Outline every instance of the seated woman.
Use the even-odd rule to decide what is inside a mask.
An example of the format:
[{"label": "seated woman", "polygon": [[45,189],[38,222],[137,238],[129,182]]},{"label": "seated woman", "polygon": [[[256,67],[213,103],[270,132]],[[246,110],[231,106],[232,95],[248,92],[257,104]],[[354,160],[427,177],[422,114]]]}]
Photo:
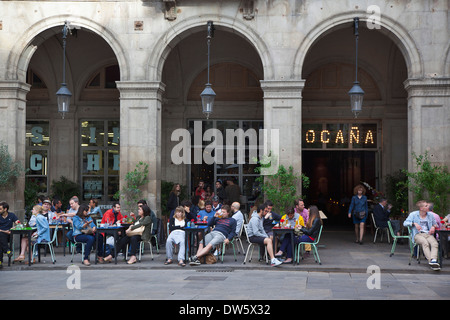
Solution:
[{"label": "seated woman", "polygon": [[[144,204],[140,206],[138,211],[139,219],[135,224],[130,226],[126,231],[126,235],[119,240],[118,243],[117,252],[120,252],[120,250],[125,250],[127,244],[130,244],[130,258],[127,263],[132,264],[136,262],[136,254],[138,247],[140,241],[150,241],[151,237],[151,228],[152,224],[151,215],[151,211],[148,205]],[[131,235],[130,231],[134,230],[143,226],[144,226],[144,230],[142,235]],[[104,261],[109,261],[113,258],[109,256]]]},{"label": "seated woman", "polygon": [[101,219],[103,215],[101,210],[99,206],[98,205],[98,200],[96,199],[90,199],[89,204],[90,209],[89,214],[93,219]]},{"label": "seated woman", "polygon": [[[20,253],[18,257],[14,259],[14,262],[23,262],[25,258],[25,254],[28,250],[28,244],[29,238],[25,235],[24,235],[21,240],[21,247],[20,245],[21,250]],[[30,227],[35,227],[36,225],[36,217],[43,212],[43,209],[41,205],[35,205],[32,210],[32,214],[28,223]],[[37,231],[32,237],[36,238]]]},{"label": "seated woman", "polygon": [[188,221],[186,217],[185,210],[181,205],[175,208],[173,216],[169,221],[169,227],[170,233],[167,239],[166,244],[166,258],[165,265],[171,264],[173,259],[173,248],[174,244],[179,245],[178,260],[179,260],[178,265],[185,267],[184,257],[185,255],[185,232],[182,228],[186,226]]},{"label": "seated woman", "polygon": [[[89,256],[95,241],[95,236],[96,228],[91,217],[89,217],[89,206],[85,204],[80,205],[76,215],[73,218],[73,237],[77,243],[78,242],[86,243],[84,254],[83,265],[90,266]],[[101,264],[103,261],[103,236],[99,234],[97,246],[97,252],[98,260]],[[109,258],[110,256],[106,257]]]},{"label": "seated woman", "polygon": [[[299,236],[294,236],[294,245],[295,245],[301,242],[308,242],[312,243],[317,237],[321,227],[322,223],[319,212],[318,207],[313,205],[308,209],[309,213],[309,217],[308,221],[305,226],[301,226],[300,230],[303,234]],[[284,238],[280,251],[275,256],[281,256],[285,251],[287,259],[282,263],[292,263],[293,250],[292,251],[290,238],[286,237]]]}]

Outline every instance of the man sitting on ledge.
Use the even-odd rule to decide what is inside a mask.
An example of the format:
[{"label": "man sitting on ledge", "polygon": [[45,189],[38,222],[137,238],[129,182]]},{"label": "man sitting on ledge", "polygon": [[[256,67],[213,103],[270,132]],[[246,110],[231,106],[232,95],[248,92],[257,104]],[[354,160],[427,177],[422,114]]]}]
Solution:
[{"label": "man sitting on ledge", "polygon": [[230,217],[231,209],[229,205],[225,205],[221,208],[222,218],[220,218],[216,215],[210,219],[208,223],[208,227],[212,227],[215,226],[214,230],[209,233],[205,236],[205,240],[206,246],[204,247],[202,242],[199,243],[199,247],[196,255],[189,258],[190,265],[197,265],[201,264],[199,259],[209,253],[216,245],[220,245],[223,243],[228,244],[232,240],[235,235],[236,225],[237,224],[236,220]]}]

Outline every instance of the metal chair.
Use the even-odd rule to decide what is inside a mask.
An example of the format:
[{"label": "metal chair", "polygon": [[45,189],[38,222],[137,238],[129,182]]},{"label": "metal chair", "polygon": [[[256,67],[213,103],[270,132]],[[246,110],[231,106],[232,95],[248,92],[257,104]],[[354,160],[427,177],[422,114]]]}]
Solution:
[{"label": "metal chair", "polygon": [[[239,234],[234,237],[230,243],[232,245],[235,261],[237,261],[235,250],[235,242],[239,242],[241,246],[242,250],[243,253],[244,251],[243,245],[241,239],[241,237],[244,223],[243,225],[242,223],[240,230],[239,229]],[[226,245],[224,242],[222,246],[221,259],[222,260],[221,262],[223,263],[223,256],[225,251]],[[239,245],[238,247],[238,252],[240,255]]]},{"label": "metal chair", "polygon": [[74,242],[70,242],[71,244],[72,256],[71,261],[73,264],[74,253],[78,244],[80,244],[82,246],[81,261],[82,263],[84,259],[84,255],[86,243],[82,242],[76,242],[74,238]]},{"label": "metal chair", "polygon": [[390,242],[389,231],[387,227],[384,228],[380,227],[377,226],[375,220],[373,213],[371,214],[370,214],[372,218],[373,226],[374,226],[376,230],[375,229],[375,234],[373,243],[377,242],[376,241],[377,234],[380,229],[381,237],[381,242],[383,239],[383,231],[386,231],[388,242],[389,244]]},{"label": "metal chair", "polygon": [[417,250],[417,253],[416,258],[419,265],[420,263],[420,245],[417,243],[415,243],[412,237],[412,227],[410,226],[408,226],[408,235],[410,239],[410,254],[409,265],[411,265],[411,262],[414,255],[415,250]]},{"label": "metal chair", "polygon": [[317,250],[317,246],[320,240],[323,228],[323,224],[320,228],[319,233],[317,237],[314,242],[300,242],[297,246],[296,254],[297,256],[296,260],[298,265],[300,262],[300,254],[302,257],[302,261],[303,259],[303,252],[302,247],[303,249],[306,244],[310,244],[312,248],[312,250],[315,260],[316,263],[320,263],[318,264],[321,265],[321,261]]},{"label": "metal chair", "polygon": [[410,247],[411,249],[411,239],[409,235],[407,236],[399,236],[395,235],[393,230],[392,225],[390,221],[387,222],[389,230],[389,231],[393,240],[393,244],[391,250],[390,256],[391,258],[393,254],[394,256],[394,253],[398,239],[408,239]]},{"label": "metal chair", "polygon": [[[39,261],[40,263],[40,246],[48,246],[51,256],[53,264],[56,262],[55,257],[53,243],[55,243],[57,237],[58,225],[56,225],[54,231],[53,236],[50,242],[40,243],[34,243],[33,248],[33,256],[37,255],[36,254],[36,248],[38,251]],[[37,249],[36,247],[37,245]]]},{"label": "metal chair", "polygon": [[[140,241],[139,246],[139,253],[138,262],[141,262],[141,257],[143,252],[144,253],[145,248],[145,244],[149,244],[150,253],[151,255],[151,259],[154,260],[154,258],[152,250],[152,238],[155,237],[156,241],[157,252],[159,255],[159,251],[157,241],[156,234],[154,235],[152,235],[148,241]],[[128,252],[129,246],[127,243],[125,259],[129,258],[128,257]],[[153,222],[150,226],[151,230],[153,230]],[[159,220],[158,223],[159,225]]]},{"label": "metal chair", "polygon": [[[251,262],[251,260],[253,253],[254,246],[260,244],[250,242],[247,229],[248,228],[248,224],[243,224],[248,244],[249,244],[247,250],[246,255],[245,255],[243,264],[245,264],[247,259],[248,254],[251,248],[252,250],[252,251],[250,255],[250,260],[249,258],[248,262]],[[267,252],[267,248],[264,244],[265,252],[266,265],[267,264],[269,264],[268,256]]]}]

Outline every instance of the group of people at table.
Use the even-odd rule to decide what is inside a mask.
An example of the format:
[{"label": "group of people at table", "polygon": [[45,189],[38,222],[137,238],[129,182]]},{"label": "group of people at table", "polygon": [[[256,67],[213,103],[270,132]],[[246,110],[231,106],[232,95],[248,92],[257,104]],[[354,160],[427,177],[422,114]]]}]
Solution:
[{"label": "group of people at table", "polygon": [[[301,242],[314,242],[322,225],[322,221],[318,208],[313,205],[307,210],[302,199],[298,199],[292,207],[282,216],[272,211],[273,203],[269,200],[252,208],[251,217],[247,225],[247,234],[250,242],[265,246],[272,266],[293,262],[293,250],[292,243],[297,244]],[[228,244],[234,237],[239,235],[245,220],[238,201],[229,205],[220,203],[217,197],[212,201],[206,201],[204,210],[192,210],[193,206],[189,200],[185,200],[170,213],[168,228],[169,232],[166,242],[166,265],[173,263],[174,245],[179,245],[178,262],[179,266],[185,266],[186,243],[184,230],[192,222],[202,221],[208,226],[204,241],[198,241],[198,251],[187,259],[190,265],[200,265],[200,258],[210,253],[224,243]],[[92,217],[101,218],[101,226],[125,222],[126,217],[122,216],[118,201],[103,214],[92,205],[80,204],[76,196],[70,200],[70,208],[66,213],[62,212],[52,211],[52,202],[46,199],[40,204],[34,206],[28,225],[37,229],[30,239],[22,237],[20,254],[14,261],[24,261],[29,240],[33,243],[44,243],[50,241],[50,225],[55,222],[72,224],[72,228],[65,236],[74,243],[85,243],[83,265],[90,265],[89,256],[96,240],[94,235],[97,227]],[[429,211],[429,203],[420,200],[417,204],[418,210],[410,213],[403,225],[411,228],[413,241],[421,245],[424,254],[433,270],[439,270],[438,257],[438,244],[433,234],[441,221],[435,218],[434,213]],[[140,241],[149,241],[157,231],[157,217],[144,200],[139,200],[138,205],[138,216],[131,212],[131,222],[118,242],[115,252],[124,251],[128,244],[130,248],[128,264],[135,263]],[[9,244],[10,228],[20,223],[14,213],[9,212],[9,205],[5,202],[0,202],[0,243],[2,251],[0,255],[0,268],[3,261],[3,254],[11,255]],[[277,227],[284,221],[299,232],[293,233],[294,241],[291,241],[291,234],[285,234],[278,252],[273,246],[273,226]],[[111,248],[104,250],[102,234],[98,234],[97,250],[98,262],[110,262],[114,256]],[[449,216],[443,219],[444,225],[449,225]],[[132,232],[138,228],[142,230],[138,235]],[[380,206],[387,205],[384,201]],[[284,261],[279,260],[284,256]]]},{"label": "group of people at table", "polygon": [[[216,254],[223,243],[227,244],[231,242],[235,236],[239,236],[245,220],[240,208],[240,202],[234,202],[230,205],[220,203],[218,197],[213,197],[211,201],[205,201],[205,208],[197,213],[191,211],[192,204],[189,200],[182,201],[181,205],[177,207],[172,211],[169,221],[169,234],[166,244],[166,259],[165,264],[173,264],[173,248],[175,244],[179,245],[178,262],[179,266],[185,266],[185,251],[186,243],[184,229],[191,222],[206,221],[208,230],[203,241],[198,241],[198,251],[187,259],[190,265],[197,265],[201,263],[200,259],[215,250]],[[303,234],[295,236],[294,243],[305,242],[313,242],[318,235],[322,221],[317,207],[312,205],[309,210],[305,209],[303,199],[298,199],[295,203],[295,207],[289,208],[286,214],[282,216],[272,211],[273,204],[270,200],[254,206],[251,211],[251,217],[247,225],[247,233],[250,242],[258,244],[262,247],[266,246],[269,257],[272,266],[278,266],[284,263],[293,263],[293,251],[290,234],[286,234],[281,243],[280,250],[275,253],[273,246],[273,227],[284,221],[292,227],[298,229]],[[283,263],[279,258],[285,255],[287,256]]]},{"label": "group of people at table", "polygon": [[[411,240],[422,248],[423,253],[428,261],[430,268],[438,272],[441,268],[438,259],[439,243],[435,235],[437,230],[447,227],[449,224],[450,214],[443,218],[433,211],[433,204],[424,200],[421,200],[416,203],[417,210],[411,212],[403,222],[403,226],[411,229]],[[354,193],[348,211],[348,217],[352,218],[355,228],[356,243],[363,244],[363,238],[366,221],[368,217],[368,201],[366,195],[366,190],[364,186],[360,184],[354,187]],[[388,200],[383,196],[373,208],[373,216],[375,223],[378,228],[388,228],[388,221],[390,222],[394,235],[400,236],[401,225],[399,220],[390,219],[392,205],[388,204]],[[440,239],[446,250],[448,238],[444,239]]]}]

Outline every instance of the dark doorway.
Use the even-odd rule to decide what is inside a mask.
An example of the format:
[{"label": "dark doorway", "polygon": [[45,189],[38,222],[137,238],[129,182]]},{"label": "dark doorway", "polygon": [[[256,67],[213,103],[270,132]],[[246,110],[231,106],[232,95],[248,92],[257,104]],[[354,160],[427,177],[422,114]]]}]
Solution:
[{"label": "dark doorway", "polygon": [[362,182],[366,182],[371,186],[375,186],[377,177],[376,162],[376,151],[302,151],[303,169],[303,173],[310,178],[310,187],[303,192],[307,206],[314,204],[327,215],[327,224],[338,225],[348,225],[352,223],[348,216],[348,210],[354,186]]}]

